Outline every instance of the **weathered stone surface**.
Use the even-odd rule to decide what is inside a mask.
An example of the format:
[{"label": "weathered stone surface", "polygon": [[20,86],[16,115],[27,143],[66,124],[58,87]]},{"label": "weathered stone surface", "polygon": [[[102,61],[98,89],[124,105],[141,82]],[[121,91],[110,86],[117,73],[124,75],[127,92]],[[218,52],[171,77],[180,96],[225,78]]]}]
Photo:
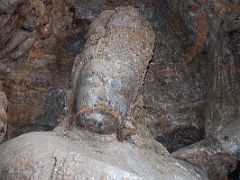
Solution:
[{"label": "weathered stone surface", "polygon": [[225,177],[237,167],[237,163],[240,159],[239,153],[240,151],[240,146],[239,119],[233,122],[232,122],[227,125],[221,130],[206,138],[198,143],[185,148],[179,150],[173,153],[173,156],[190,162],[197,166],[207,173],[210,179],[221,179]]},{"label": "weathered stone surface", "polygon": [[163,156],[146,148],[139,148],[139,146],[126,142],[122,143],[117,141],[115,136],[104,136],[94,135],[89,132],[80,131],[72,127],[68,130],[64,131],[64,136],[59,128],[57,132],[38,132],[26,134],[4,143],[0,147],[0,157],[1,161],[0,168],[0,176],[4,179],[61,179],[86,179],[90,178],[99,179],[185,179],[206,179],[206,177],[189,164],[172,158],[168,156]]},{"label": "weathered stone surface", "polygon": [[[184,67],[184,60],[194,43],[196,32],[193,32],[195,19],[203,14],[200,5],[192,2],[191,6],[198,5],[198,13],[192,17],[192,13],[189,10],[187,5],[190,4],[185,1],[147,0],[130,1],[126,0],[120,1],[114,1],[103,0],[99,1],[93,0],[87,1],[74,1],[74,16],[79,19],[83,18],[89,20],[93,19],[105,9],[111,9],[120,5],[130,5],[136,8],[152,25],[156,35],[155,48],[152,60],[146,74],[144,85],[141,91],[143,95],[140,99],[141,103],[136,106],[133,110],[133,115],[136,122],[146,124],[154,136],[167,146],[169,150],[173,151],[177,149],[201,140],[204,136],[204,121],[203,116],[204,92],[204,81],[201,74],[206,71],[201,68],[202,64],[195,63]],[[205,44],[203,41],[202,47],[198,47],[197,51],[188,56],[192,57],[202,51]],[[181,137],[186,127],[192,136],[185,134]],[[205,28],[204,22],[198,25],[195,29],[201,26]],[[189,30],[189,26],[185,27],[186,24],[191,25],[193,28]],[[171,138],[173,133],[177,138]],[[185,24],[185,20],[190,22]],[[200,33],[197,34],[201,37]]]},{"label": "weathered stone surface", "polygon": [[39,0],[27,1],[23,0],[19,1],[8,0],[6,1],[0,1],[0,68],[0,82],[4,91],[8,98],[8,119],[9,123],[8,130],[8,136],[13,137],[26,132],[40,130],[51,130],[58,124],[58,120],[63,110],[65,101],[65,95],[71,84],[71,74],[72,66],[75,55],[79,53],[82,46],[83,38],[82,33],[84,28],[81,22],[75,22],[68,5],[68,1],[55,0],[51,1]]},{"label": "weathered stone surface", "polygon": [[6,134],[7,130],[7,112],[6,114],[7,108],[7,100],[6,96],[4,92],[0,91],[0,143],[2,142]]},{"label": "weathered stone surface", "polygon": [[83,51],[80,56],[76,58],[73,73],[73,89],[74,93],[73,110],[77,117],[76,123],[93,131],[106,134],[116,132],[119,126],[126,121],[129,110],[135,100],[142,85],[149,62],[152,56],[154,46],[155,36],[153,31],[149,23],[143,19],[142,15],[134,7],[129,6],[125,7],[119,7],[114,10],[108,11],[104,11],[94,20],[90,26],[86,43]]},{"label": "weathered stone surface", "polygon": [[[75,0],[71,1],[53,0],[26,1],[22,0],[1,0],[0,5],[0,53],[2,57],[0,64],[0,81],[7,95],[9,102],[8,120],[10,124],[9,129],[9,138],[25,132],[37,130],[50,130],[58,124],[58,119],[64,105],[65,92],[70,86],[70,76],[73,60],[80,50],[84,43],[84,35],[89,23],[105,9],[112,9],[121,5],[131,5],[138,9],[151,24],[156,34],[156,41],[153,59],[147,71],[141,97],[133,110],[133,118],[137,124],[142,123],[147,125],[153,136],[161,142],[171,151],[178,149],[203,139],[205,130],[207,136],[211,136],[215,132],[223,129],[239,117],[239,98],[240,40],[239,1],[197,0],[116,0]],[[204,156],[205,162],[212,162],[211,158]],[[226,170],[215,170],[225,174],[230,170]],[[231,154],[231,146],[227,146],[227,152]],[[128,136],[128,130],[121,136]],[[214,156],[215,159],[222,159],[222,157]],[[50,102],[54,100],[54,107]],[[51,111],[47,111],[51,107]]]},{"label": "weathered stone surface", "polygon": [[[54,66],[61,66],[66,72],[71,71],[71,60],[66,63],[66,61],[55,61],[61,59],[67,55],[76,55],[78,52],[74,52],[84,38],[80,35],[78,30],[85,27],[83,19],[89,21],[93,19],[83,16],[88,14],[83,12],[90,10],[94,15],[89,16],[94,17],[100,14],[102,10],[112,8],[121,5],[132,5],[138,9],[152,24],[156,33],[157,39],[152,63],[149,68],[145,81],[143,98],[144,104],[140,108],[141,114],[138,121],[146,123],[156,138],[162,139],[163,141],[168,142],[167,137],[188,125],[197,138],[193,140],[189,139],[183,140],[183,145],[189,144],[202,138],[203,123],[201,112],[203,90],[200,76],[201,72],[193,70],[196,66],[194,65],[186,69],[181,69],[181,62],[183,61],[178,59],[182,56],[180,43],[178,40],[187,44],[184,48],[191,44],[194,40],[194,36],[185,28],[178,13],[179,6],[182,9],[181,16],[191,20],[185,15],[187,2],[183,6],[174,1],[148,1],[144,0],[140,1],[87,1],[74,1],[73,3],[67,2],[47,0],[49,1],[35,2],[30,7],[22,8],[22,14],[24,15],[28,9],[34,5],[40,8],[41,17],[48,17],[41,20],[43,23],[47,19],[49,20],[38,28],[39,33],[33,47],[29,52],[30,60],[25,62],[26,65],[34,67],[43,61]],[[32,118],[20,116],[22,117],[20,121],[26,125],[33,124],[36,117]],[[54,76],[58,77],[60,73],[58,69],[56,74],[46,73],[46,79],[42,78],[42,84],[48,84],[48,77]],[[8,86],[14,82],[9,77],[4,76]],[[19,87],[6,91],[11,91],[20,94],[17,89],[22,89]],[[15,69],[10,73],[19,75],[19,69]],[[19,26],[9,24],[9,27],[17,28],[13,32],[17,30]],[[191,35],[191,39],[185,39],[184,33],[188,33],[188,38]],[[14,119],[12,125],[18,127],[17,123]],[[67,28],[73,23],[72,31]],[[12,65],[9,65],[9,59],[6,63],[9,69]],[[177,112],[170,110],[175,108],[175,104],[177,107]],[[192,24],[194,18],[186,24]],[[181,138],[175,142],[181,144]],[[69,79],[65,78],[66,87]],[[24,118],[33,120],[28,120],[24,123]],[[61,24],[57,19],[62,19]],[[76,44],[76,46],[70,46],[70,44]],[[32,60],[37,63],[31,64]],[[174,148],[171,149],[175,150],[174,145],[170,145]],[[60,89],[65,89],[65,87],[60,87]],[[175,102],[174,97],[178,97]],[[11,121],[13,116],[9,117]],[[26,89],[27,92],[31,90]]]},{"label": "weathered stone surface", "polygon": [[[239,111],[240,103],[239,98],[240,93],[239,89],[240,85],[239,80],[239,74],[240,70],[238,64],[238,55],[235,53],[239,51],[237,47],[237,43],[233,44],[231,41],[231,33],[238,25],[234,17],[238,16],[240,11],[240,7],[238,2],[234,2],[224,3],[216,1],[209,3],[203,2],[203,7],[207,8],[211,7],[212,16],[208,16],[209,22],[209,33],[211,33],[209,45],[208,44],[209,50],[207,53],[207,59],[209,59],[206,67],[208,78],[206,81],[206,98],[205,102],[206,106],[204,112],[206,138],[202,141],[191,146],[178,151],[174,153],[174,156],[187,160],[198,166],[207,173],[210,179],[221,179],[225,177],[232,171],[235,169],[239,160],[239,134],[237,129],[239,128]],[[230,24],[236,24],[234,26]]]},{"label": "weathered stone surface", "polygon": [[[181,1],[153,0],[129,1],[125,0],[119,1],[97,0],[81,1],[56,1],[52,0],[34,1],[31,3],[25,3],[28,1],[9,1],[1,1],[1,12],[1,23],[4,28],[1,28],[1,51],[10,39],[14,39],[16,32],[26,29],[31,31],[30,39],[18,44],[19,50],[14,49],[9,55],[16,60],[22,57],[27,67],[28,66],[34,67],[43,61],[54,66],[61,66],[65,73],[70,73],[71,69],[71,64],[75,55],[79,52],[78,48],[82,46],[83,42],[82,29],[85,29],[87,24],[100,14],[104,9],[111,9],[120,5],[131,5],[138,9],[151,24],[154,28],[156,36],[156,44],[153,59],[146,76],[143,91],[143,104],[138,107],[136,115],[137,121],[147,124],[155,138],[161,140],[171,151],[195,142],[203,138],[204,120],[209,118],[210,113],[206,112],[204,118],[203,116],[206,88],[210,83],[204,81],[210,76],[206,71],[212,72],[214,71],[204,67],[210,67],[208,59],[212,59],[210,55],[205,54],[209,51],[205,47],[209,45],[210,40],[216,28],[210,25],[217,21],[215,15],[206,21],[206,14],[213,14],[212,9],[219,13],[218,18],[224,19],[224,23],[223,28],[229,33],[230,39],[231,50],[237,62],[239,52],[237,43],[239,24],[237,13],[238,7],[237,1],[233,3],[213,1],[199,1],[187,0]],[[34,124],[36,116],[32,118],[19,114],[20,120],[12,120],[13,116],[10,116],[9,121],[12,122],[12,132],[16,135],[21,133],[14,132],[18,127],[18,122],[26,127],[30,124]],[[5,91],[10,99],[9,91],[20,94],[19,90],[25,83],[1,74],[1,79],[5,79],[8,88],[13,83],[19,87]],[[7,57],[1,60],[11,73],[20,76],[18,68],[11,68],[15,62],[10,61]],[[190,129],[195,138],[191,139],[179,137],[186,127]],[[48,84],[48,77],[55,76],[55,77],[62,76],[58,69],[55,74],[47,73],[44,81],[42,78],[41,84]],[[215,113],[216,117],[220,117],[219,112],[223,108],[219,108],[219,102],[215,105],[209,105],[208,109],[216,109]],[[25,57],[29,44],[34,40],[35,42],[29,53],[29,59]],[[191,60],[187,67],[182,68],[182,63],[186,57]],[[9,104],[19,104],[15,108],[19,109],[21,105],[20,99]],[[176,135],[175,143],[169,144],[172,134]],[[34,13],[33,8],[35,8],[39,11],[29,19],[29,14]],[[209,29],[209,33],[208,39],[198,39],[201,37],[206,37],[206,30]],[[209,128],[213,124],[217,125],[216,121],[210,120],[208,124]],[[22,4],[19,13],[14,13],[19,4]],[[70,76],[68,76],[63,84],[69,82]],[[32,33],[34,27],[37,32],[36,34]],[[230,107],[230,112],[232,107],[226,106],[226,112]],[[32,90],[25,88],[26,93]],[[60,89],[65,89],[65,87],[60,86]],[[71,58],[68,62],[64,60]],[[41,96],[41,91],[37,93]],[[209,27],[203,29],[200,27]],[[61,22],[57,21],[62,18]],[[210,26],[205,23],[209,22]],[[39,24],[37,28],[35,24]],[[174,144],[178,144],[175,148]],[[226,118],[232,115],[227,115]]]},{"label": "weathered stone surface", "polygon": [[[181,1],[153,1],[144,7],[144,11],[153,13],[149,20],[153,25],[156,36],[154,55],[147,72],[142,90],[142,97],[139,97],[139,102],[133,111],[134,121],[146,124],[154,137],[158,140],[172,152],[179,148],[184,147],[200,140],[204,137],[204,120],[202,115],[204,100],[204,85],[200,75],[201,75],[202,71],[199,64],[185,64],[184,59],[188,49],[194,41],[194,37],[185,26],[183,21],[186,19],[180,19]],[[153,7],[148,10],[147,7]],[[185,39],[187,35],[189,39]]]}]

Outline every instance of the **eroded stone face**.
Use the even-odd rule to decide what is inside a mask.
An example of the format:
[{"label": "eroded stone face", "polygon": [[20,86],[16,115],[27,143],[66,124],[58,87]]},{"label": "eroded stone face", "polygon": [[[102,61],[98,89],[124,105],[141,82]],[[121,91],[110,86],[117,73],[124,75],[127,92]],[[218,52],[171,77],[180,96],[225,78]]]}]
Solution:
[{"label": "eroded stone face", "polygon": [[[75,1],[71,11],[65,1],[57,0],[34,1],[21,7],[27,8],[19,13],[14,13],[18,5],[28,1],[20,0],[1,0],[0,5],[0,26],[1,30],[0,37],[1,56],[8,57],[1,59],[0,67],[0,83],[3,82],[9,101],[8,119],[10,123],[9,137],[12,137],[25,132],[39,130],[51,130],[56,126],[58,117],[64,105],[65,91],[69,86],[72,61],[74,57],[68,58],[67,54],[75,55],[80,52],[76,50],[83,39],[78,30],[78,26],[83,26],[82,20],[91,21],[104,9],[112,9],[120,4],[133,5],[151,22],[155,30],[156,38],[154,55],[146,76],[143,91],[143,100],[137,108],[135,118],[136,122],[146,124],[156,139],[163,143],[172,151],[195,142],[203,138],[205,129],[209,136],[217,130],[224,130],[227,124],[239,116],[239,51],[239,1],[227,1],[221,2],[216,0],[210,1],[196,0],[131,0],[114,1],[103,0]],[[238,153],[238,147],[231,137],[232,132],[231,127],[226,135],[220,134],[226,152],[232,155]],[[189,158],[197,157],[200,163],[205,162],[204,167],[217,160],[230,160],[226,167],[230,164],[234,165],[236,159],[232,162],[230,155],[208,157],[204,155],[195,156],[198,152]],[[39,16],[29,17],[33,6],[39,10]],[[224,39],[216,37],[216,30],[224,30]],[[233,168],[215,169],[225,175]],[[26,32],[22,29],[32,30],[37,29],[37,38],[33,32]],[[49,17],[49,23],[44,20],[38,21],[41,17]],[[206,91],[209,87],[209,99],[206,103]],[[23,23],[20,15],[30,20]],[[190,62],[187,66],[183,66],[184,59]],[[11,38],[11,42],[5,49],[5,46]],[[232,45],[230,50],[229,44],[223,43],[228,41]],[[36,29],[38,22],[43,25]],[[212,152],[212,148],[208,148],[207,152]],[[212,164],[218,168],[219,163]],[[43,15],[44,10],[48,15]],[[202,115],[205,108],[206,113]],[[209,121],[205,124],[205,119]],[[210,19],[205,18],[209,15]],[[230,145],[233,141],[234,146]],[[6,125],[2,125],[5,129]],[[2,27],[7,22],[6,26]]]},{"label": "eroded stone face", "polygon": [[129,110],[136,98],[140,88],[143,83],[148,64],[151,59],[153,52],[155,37],[152,27],[135,8],[128,6],[126,7],[119,7],[114,10],[104,11],[94,20],[90,26],[87,39],[84,50],[79,57],[75,60],[73,85],[74,94],[73,109],[77,119],[76,123],[80,126],[83,126],[94,132],[106,134],[117,132],[118,127],[126,121]]},{"label": "eroded stone face", "polygon": [[[74,93],[75,104],[73,104],[77,117],[76,121],[81,121],[82,128],[70,125],[66,126],[60,126],[53,132],[42,132],[25,134],[16,138],[3,143],[0,147],[0,177],[6,179],[80,179],[84,178],[109,179],[197,179],[207,179],[205,174],[188,163],[171,158],[166,149],[154,140],[152,136],[148,134],[146,129],[139,134],[140,130],[127,141],[121,142],[117,141],[116,134],[107,135],[93,134],[87,130],[91,130],[105,134],[105,129],[95,129],[95,121],[89,123],[84,121],[93,113],[97,114],[94,120],[99,121],[100,116],[108,114],[113,115],[115,108],[121,117],[126,117],[129,109],[136,97],[139,89],[142,85],[147,66],[152,54],[154,39],[154,34],[148,23],[144,21],[139,13],[132,7],[120,7],[113,11],[105,11],[100,16],[100,24],[97,20],[93,22],[92,27],[89,32],[90,36],[86,44],[84,54],[86,58],[84,64],[77,62],[73,81],[74,85]],[[78,111],[85,107],[84,112],[86,117],[78,117]],[[106,118],[107,128],[112,127],[107,123],[111,123],[112,117]],[[86,110],[85,105],[90,105],[93,111]],[[96,112],[93,112],[100,104],[103,108]],[[78,65],[82,65],[82,69],[78,69]],[[120,83],[114,84],[119,79]]]}]

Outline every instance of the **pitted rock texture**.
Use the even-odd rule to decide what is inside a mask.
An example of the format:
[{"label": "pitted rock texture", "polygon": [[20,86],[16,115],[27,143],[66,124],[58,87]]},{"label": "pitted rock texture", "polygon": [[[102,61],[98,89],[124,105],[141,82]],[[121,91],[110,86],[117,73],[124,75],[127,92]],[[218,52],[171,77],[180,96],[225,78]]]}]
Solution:
[{"label": "pitted rock texture", "polygon": [[1,91],[0,92],[0,144],[3,141],[7,131],[7,123],[8,125],[7,118],[7,98],[5,93]]},{"label": "pitted rock texture", "polygon": [[239,153],[240,151],[240,143],[239,138],[240,140],[239,125],[239,119],[233,122],[232,122],[227,125],[221,130],[216,132],[210,136],[199,142],[187,147],[180,149],[172,154],[174,157],[188,161],[197,166],[201,169],[208,174],[209,179],[221,179],[226,178],[228,174],[232,172],[237,166],[237,164],[240,159]]},{"label": "pitted rock texture", "polygon": [[108,11],[104,11],[91,23],[88,33],[88,37],[82,54],[76,58],[73,73],[73,85],[74,95],[73,110],[77,117],[76,123],[93,131],[106,134],[116,132],[118,128],[126,119],[130,108],[138,94],[139,90],[142,86],[149,62],[151,60],[153,52],[155,37],[154,33],[149,23],[143,19],[142,15],[134,7],[129,6],[125,7],[119,7],[114,10]]},{"label": "pitted rock texture", "polygon": [[66,179],[70,180],[75,179],[87,179],[89,178],[100,179],[174,179],[175,178],[185,180],[207,179],[205,175],[186,162],[176,160],[168,156],[163,156],[148,149],[144,149],[127,142],[122,143],[117,141],[115,136],[104,136],[94,135],[90,133],[71,128],[63,133],[61,131],[53,132],[38,132],[25,134],[18,137],[5,143],[0,146],[0,156],[1,160],[0,169],[0,176],[4,179],[16,179],[20,180],[29,179],[52,179]]},{"label": "pitted rock texture", "polygon": [[[52,130],[58,123],[58,119],[64,107],[65,91],[70,88],[72,64],[75,57],[80,51],[83,46],[88,25],[104,10],[110,10],[123,5],[130,5],[136,8],[151,24],[156,36],[155,47],[153,58],[147,71],[142,92],[142,97],[138,98],[138,102],[133,110],[133,118],[137,124],[142,123],[147,125],[152,135],[166,146],[171,152],[191,144],[224,129],[239,117],[239,98],[240,40],[239,1],[197,0],[106,0],[41,0],[37,1],[13,0],[2,0],[0,7],[0,54],[4,56],[0,61],[0,80],[9,102],[8,118],[9,124],[9,138],[29,131],[40,130]],[[225,174],[232,170],[231,166],[227,171],[218,169]],[[226,145],[229,149],[228,154],[233,149]],[[234,138],[234,131],[229,130]],[[214,167],[221,167],[218,162]],[[224,159],[220,157],[214,159]]]},{"label": "pitted rock texture", "polygon": [[[204,113],[203,112],[205,123],[205,134],[206,138],[202,141],[191,146],[178,151],[174,153],[175,156],[191,162],[207,172],[210,179],[219,179],[226,178],[237,166],[239,159],[239,131],[237,130],[239,126],[239,116],[240,96],[239,86],[240,88],[239,74],[240,70],[238,64],[239,59],[236,52],[239,52],[238,41],[236,34],[240,29],[240,23],[236,19],[239,15],[240,5],[238,1],[221,2],[215,1],[202,1],[202,8],[211,13],[211,17],[208,13],[209,27],[209,43],[207,46],[208,50],[206,54],[206,73],[208,78],[205,83],[206,89],[206,95]],[[232,37],[233,33],[236,39],[234,44]]]},{"label": "pitted rock texture", "polygon": [[8,98],[8,137],[14,137],[23,133],[31,131],[48,130],[52,130],[59,122],[58,120],[61,116],[65,105],[66,93],[70,88],[71,84],[71,73],[73,61],[76,55],[80,52],[84,39],[83,35],[84,27],[84,22],[80,21],[74,19],[69,6],[70,2],[60,0],[35,0],[31,1],[25,0],[6,0],[0,1],[0,83]]}]

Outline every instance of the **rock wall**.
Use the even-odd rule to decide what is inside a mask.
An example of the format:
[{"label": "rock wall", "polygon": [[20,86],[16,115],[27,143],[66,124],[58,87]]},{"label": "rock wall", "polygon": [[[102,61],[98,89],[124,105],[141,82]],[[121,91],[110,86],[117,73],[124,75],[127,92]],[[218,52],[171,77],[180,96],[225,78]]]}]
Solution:
[{"label": "rock wall", "polygon": [[[3,120],[7,116],[8,128],[7,137],[11,138],[29,131],[52,130],[61,120],[67,108],[69,100],[68,93],[71,88],[71,73],[74,59],[81,51],[85,43],[90,23],[104,10],[122,6],[132,5],[150,22],[156,36],[155,46],[153,56],[145,76],[144,84],[134,105],[128,117],[134,125],[143,124],[147,126],[153,137],[163,144],[171,152],[204,139],[202,143],[198,143],[179,153],[176,157],[182,158],[195,164],[201,168],[206,167],[204,163],[217,160],[212,169],[206,170],[211,174],[222,163],[227,163],[226,168],[219,171],[211,178],[224,177],[236,167],[238,149],[230,151],[226,150],[226,146],[219,145],[220,151],[216,150],[209,156],[204,156],[213,150],[212,140],[221,135],[231,132],[233,137],[239,137],[233,129],[233,124],[239,121],[240,93],[239,89],[240,55],[240,40],[239,1],[197,0],[120,0],[70,0],[66,1],[60,0],[36,0],[32,1],[22,0],[0,0],[0,79],[1,89],[7,96],[8,108],[2,108]],[[207,147],[202,156],[197,156],[199,161],[194,163],[192,151],[202,146]],[[221,138],[216,142],[236,142],[236,139]],[[221,152],[228,155],[222,156]],[[215,155],[220,152],[221,156]],[[202,154],[196,151],[197,155]]]},{"label": "rock wall", "polygon": [[51,130],[57,125],[65,104],[66,91],[70,88],[71,82],[71,73],[73,61],[75,57],[80,51],[84,40],[83,35],[84,29],[83,22],[74,19],[67,1],[37,1],[1,1],[1,18],[0,25],[1,37],[0,64],[1,70],[0,75],[0,79],[3,89],[7,96],[9,104],[8,109],[8,119],[9,123],[8,130],[8,136],[12,137],[26,132],[38,130]]}]

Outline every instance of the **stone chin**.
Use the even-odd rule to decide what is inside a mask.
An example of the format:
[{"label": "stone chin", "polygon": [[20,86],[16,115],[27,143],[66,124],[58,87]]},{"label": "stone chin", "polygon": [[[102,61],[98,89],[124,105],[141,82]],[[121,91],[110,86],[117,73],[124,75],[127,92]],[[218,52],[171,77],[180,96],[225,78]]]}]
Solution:
[{"label": "stone chin", "polygon": [[122,119],[120,115],[110,107],[99,105],[100,106],[96,106],[82,109],[77,113],[76,120],[76,125],[82,127],[84,127],[89,130],[100,134],[111,134],[115,133],[118,129],[122,122]]}]

